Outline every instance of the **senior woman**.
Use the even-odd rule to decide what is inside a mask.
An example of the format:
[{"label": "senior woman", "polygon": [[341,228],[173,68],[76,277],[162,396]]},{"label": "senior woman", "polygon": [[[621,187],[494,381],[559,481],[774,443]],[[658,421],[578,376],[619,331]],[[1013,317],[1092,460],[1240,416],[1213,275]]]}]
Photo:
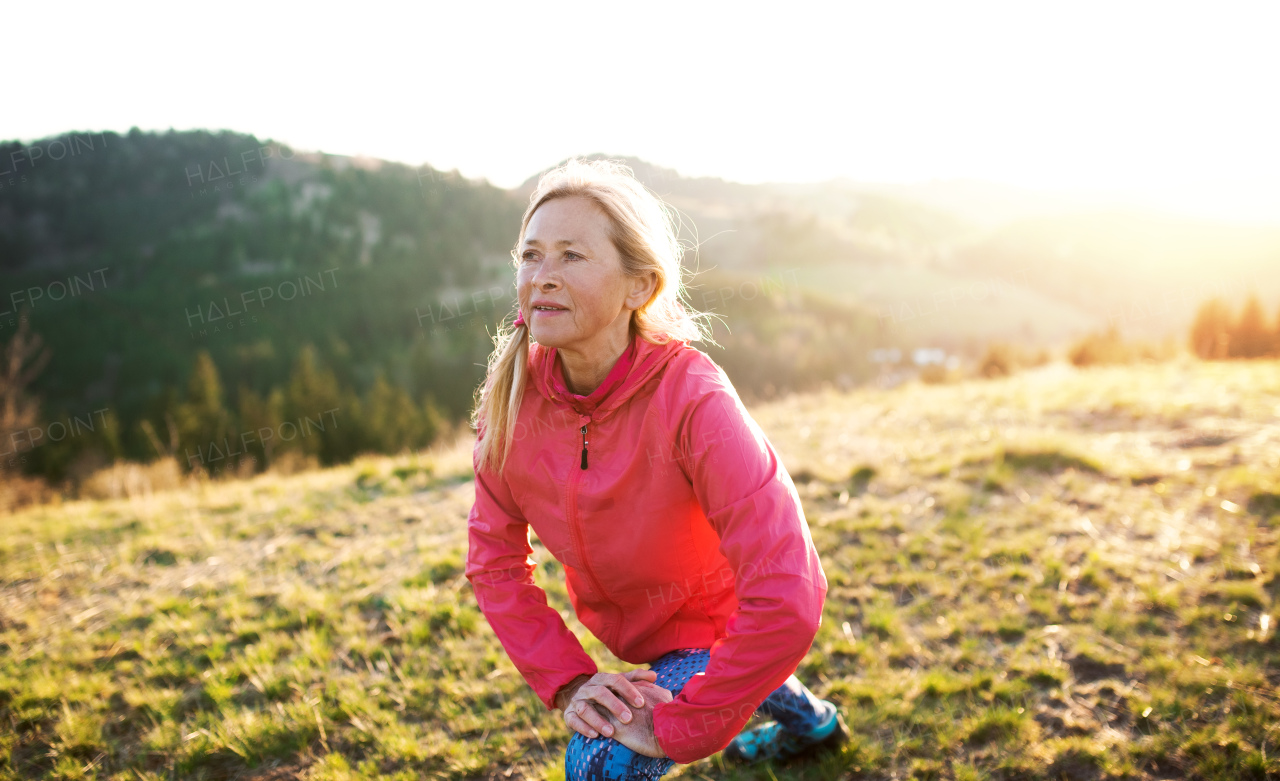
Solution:
[{"label": "senior woman", "polygon": [[[720,751],[740,761],[787,757],[846,740],[849,734],[834,704],[817,698],[792,675],[818,632],[827,585],[793,481],[719,365],[688,343],[707,338],[699,314],[683,306],[679,244],[671,214],[622,164],[572,160],[543,176],[531,197],[514,252],[518,311],[513,330],[500,329],[474,412],[476,499],[468,518],[469,551],[465,570],[481,609],[517,669],[549,709],[560,709],[572,735],[565,757],[565,779],[656,779],[677,763],[688,763]],[[533,579],[529,527],[564,568],[569,599],[581,622],[619,659],[651,669],[601,672]],[[757,709],[773,719],[757,729],[741,732]]]}]

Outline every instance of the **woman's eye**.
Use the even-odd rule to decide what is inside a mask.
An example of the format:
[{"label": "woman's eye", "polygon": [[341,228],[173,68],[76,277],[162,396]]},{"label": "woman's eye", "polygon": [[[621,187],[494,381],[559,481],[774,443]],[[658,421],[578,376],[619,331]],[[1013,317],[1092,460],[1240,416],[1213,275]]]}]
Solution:
[{"label": "woman's eye", "polygon": [[572,252],[567,252],[565,256],[568,259],[577,259],[579,260],[584,258],[576,253]]},{"label": "woman's eye", "polygon": [[527,251],[522,255],[522,259],[527,261],[535,259],[535,254],[531,251]]}]

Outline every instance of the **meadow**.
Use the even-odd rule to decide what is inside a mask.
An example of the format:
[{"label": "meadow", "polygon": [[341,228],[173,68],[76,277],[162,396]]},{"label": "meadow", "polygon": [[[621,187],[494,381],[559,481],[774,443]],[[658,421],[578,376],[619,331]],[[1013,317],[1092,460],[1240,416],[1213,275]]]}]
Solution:
[{"label": "meadow", "polygon": [[[823,625],[797,676],[841,707],[855,738],[840,752],[809,760],[732,769],[718,755],[675,770],[670,777],[710,779],[1259,779],[1280,777],[1280,611],[1280,361],[1202,363],[1185,359],[1154,365],[1076,370],[1058,363],[998,380],[819,392],[751,407],[795,479],[830,585]],[[470,440],[431,450],[294,474],[198,483],[164,493],[29,508],[0,522],[0,779],[76,779],[559,779],[568,732],[534,697],[482,618],[462,571],[471,501]],[[572,617],[557,564],[535,544],[540,584],[603,669],[625,669]]]}]

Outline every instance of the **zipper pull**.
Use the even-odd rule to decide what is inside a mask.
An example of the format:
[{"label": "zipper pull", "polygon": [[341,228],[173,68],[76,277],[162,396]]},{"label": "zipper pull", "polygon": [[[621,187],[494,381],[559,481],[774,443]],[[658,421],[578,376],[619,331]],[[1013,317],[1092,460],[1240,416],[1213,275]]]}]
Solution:
[{"label": "zipper pull", "polygon": [[587,444],[586,434],[587,428],[585,424],[580,429],[583,436],[581,458],[581,469],[585,471],[588,467]]}]

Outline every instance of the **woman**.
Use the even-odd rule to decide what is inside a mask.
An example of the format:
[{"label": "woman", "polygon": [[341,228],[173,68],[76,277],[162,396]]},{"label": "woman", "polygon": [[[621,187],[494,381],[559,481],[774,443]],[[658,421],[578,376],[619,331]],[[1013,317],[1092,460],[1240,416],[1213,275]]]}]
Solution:
[{"label": "woman", "polygon": [[[549,709],[559,709],[573,733],[566,756],[566,779],[650,779],[726,748],[726,755],[745,761],[788,756],[848,738],[835,706],[816,697],[792,675],[817,634],[827,584],[793,483],[770,443],[745,408],[722,370],[689,342],[707,338],[699,319],[682,305],[681,250],[668,210],[621,165],[573,160],[543,176],[531,197],[515,250],[518,309],[513,331],[500,331],[474,414],[476,498],[468,519],[469,549],[466,570],[478,603],[514,664]],[[619,673],[600,671],[534,582],[529,527],[564,568],[569,598],[581,622],[620,659],[652,668]],[[757,708],[776,721],[739,735]]]}]

